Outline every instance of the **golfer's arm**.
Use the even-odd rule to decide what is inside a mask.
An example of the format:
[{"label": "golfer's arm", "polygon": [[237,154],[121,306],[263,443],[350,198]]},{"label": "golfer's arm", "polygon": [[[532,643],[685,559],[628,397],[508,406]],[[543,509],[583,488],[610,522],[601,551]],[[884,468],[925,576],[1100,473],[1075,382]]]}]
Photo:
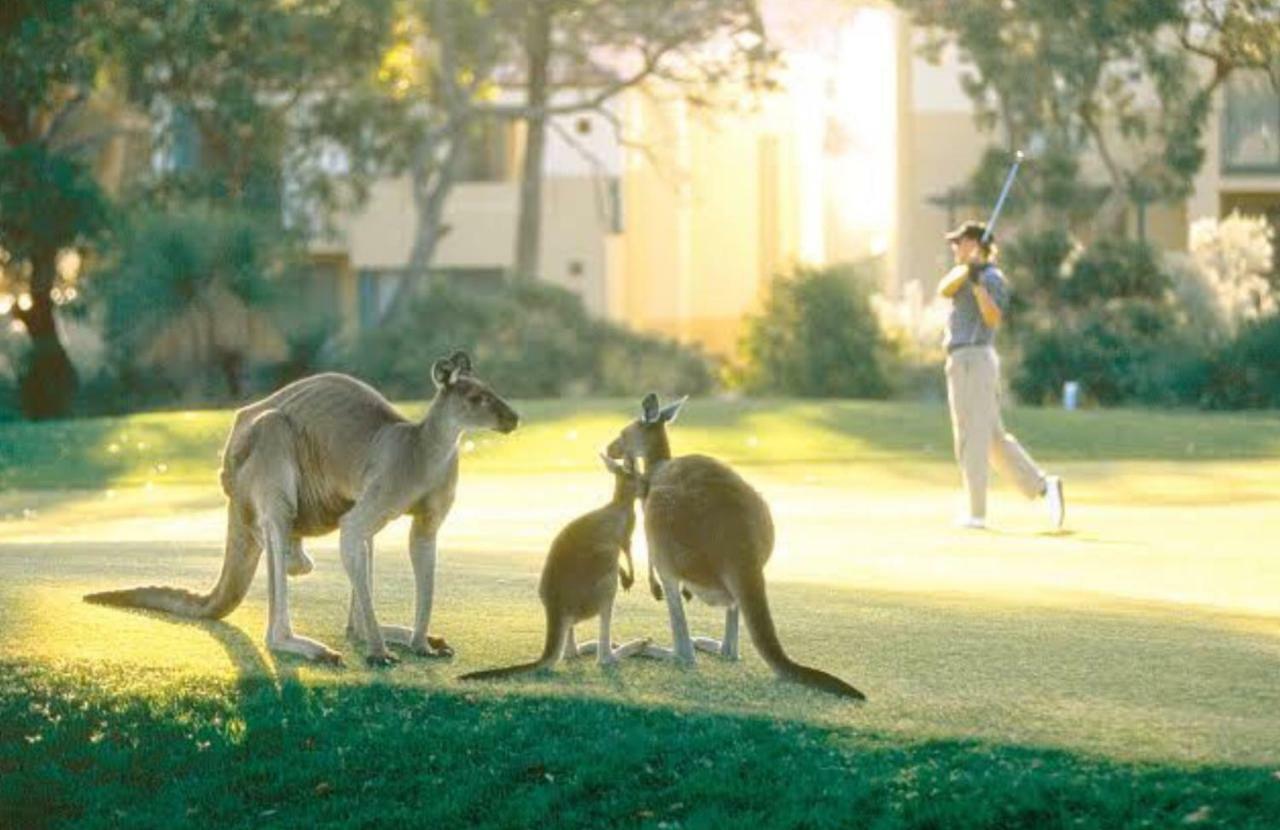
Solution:
[{"label": "golfer's arm", "polygon": [[999,307],[990,295],[985,286],[979,282],[974,285],[974,295],[981,315],[986,326],[991,329],[995,329],[1002,323],[1002,313]]},{"label": "golfer's arm", "polygon": [[937,292],[940,297],[950,298],[955,295],[969,278],[969,265],[956,265],[943,278],[939,284]]}]

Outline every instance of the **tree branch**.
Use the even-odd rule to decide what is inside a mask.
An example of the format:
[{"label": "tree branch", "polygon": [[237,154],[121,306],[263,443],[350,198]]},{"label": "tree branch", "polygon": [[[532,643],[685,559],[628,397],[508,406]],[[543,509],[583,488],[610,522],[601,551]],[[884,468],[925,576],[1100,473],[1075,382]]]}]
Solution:
[{"label": "tree branch", "polygon": [[47,147],[55,141],[58,135],[65,127],[69,119],[80,110],[89,97],[88,89],[78,88],[72,98],[55,114],[39,139],[40,143]]},{"label": "tree branch", "polygon": [[596,110],[619,93],[640,83],[657,72],[664,57],[681,45],[679,40],[673,39],[665,42],[652,51],[646,53],[642,67],[631,74],[606,85],[590,96],[565,104],[554,104],[541,107],[507,104],[484,104],[477,107],[481,113],[504,118],[524,120]]}]

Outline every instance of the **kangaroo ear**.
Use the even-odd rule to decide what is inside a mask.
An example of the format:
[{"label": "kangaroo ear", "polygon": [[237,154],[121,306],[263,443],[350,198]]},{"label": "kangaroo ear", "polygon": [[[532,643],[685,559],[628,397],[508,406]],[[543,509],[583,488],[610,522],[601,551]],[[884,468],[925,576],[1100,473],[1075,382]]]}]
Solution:
[{"label": "kangaroo ear", "polygon": [[434,363],[432,369],[432,378],[437,387],[443,388],[448,386],[452,383],[454,372],[454,366],[450,358],[441,358]]},{"label": "kangaroo ear", "polygon": [[616,461],[603,453],[600,453],[599,456],[608,471],[616,475],[625,473],[625,469]]},{"label": "kangaroo ear", "polygon": [[650,424],[657,423],[660,413],[659,399],[656,393],[651,392],[646,395],[642,401],[642,422]]},{"label": "kangaroo ear", "polygon": [[461,373],[472,374],[472,362],[468,353],[462,350],[457,350],[449,357],[453,364]]},{"label": "kangaroo ear", "polygon": [[669,404],[661,409],[659,413],[659,421],[666,423],[670,423],[675,421],[684,403],[689,399],[687,395],[676,401]]}]

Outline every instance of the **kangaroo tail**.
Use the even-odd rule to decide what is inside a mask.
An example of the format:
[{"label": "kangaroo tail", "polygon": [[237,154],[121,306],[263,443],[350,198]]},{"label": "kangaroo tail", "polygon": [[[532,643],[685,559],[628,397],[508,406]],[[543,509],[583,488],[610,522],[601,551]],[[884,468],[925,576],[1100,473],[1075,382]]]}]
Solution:
[{"label": "kangaroo tail", "polygon": [[184,617],[220,619],[236,608],[243,599],[252,581],[261,551],[249,528],[235,514],[234,508],[228,507],[228,528],[223,566],[217,582],[209,592],[202,594],[176,587],[152,586],[88,594],[83,598],[86,602],[108,606],[153,609]]},{"label": "kangaroo tail", "polygon": [[547,619],[546,636],[542,655],[533,662],[498,668],[473,672],[461,675],[459,680],[481,680],[502,678],[535,671],[550,667],[556,663],[570,627],[570,621],[568,616],[547,608]]},{"label": "kangaroo tail", "polygon": [[757,650],[766,662],[780,678],[822,691],[857,700],[866,700],[864,694],[843,680],[820,670],[794,662],[786,655],[778,638],[769,609],[763,575],[760,571],[752,567],[747,567],[738,575],[731,586],[741,609],[752,640]]}]

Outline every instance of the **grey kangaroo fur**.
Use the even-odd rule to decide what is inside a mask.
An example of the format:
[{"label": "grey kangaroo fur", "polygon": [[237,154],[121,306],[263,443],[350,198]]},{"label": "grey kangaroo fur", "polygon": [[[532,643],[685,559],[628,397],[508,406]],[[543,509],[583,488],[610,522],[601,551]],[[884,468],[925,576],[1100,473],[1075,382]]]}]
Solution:
[{"label": "grey kangaroo fur", "polygon": [[[695,647],[737,660],[739,609],[744,613],[748,630],[760,655],[780,678],[861,701],[866,697],[853,686],[823,671],[793,662],[781,647],[768,605],[763,569],[774,546],[774,527],[766,501],[730,467],[703,454],[672,457],[665,426],[676,419],[685,398],[661,408],[658,397],[651,393],[643,399],[641,417],[624,428],[606,451],[611,458],[643,458],[646,495],[643,500],[649,553],[651,590],[668,604],[675,649],[647,648],[645,653],[693,664]],[[724,641],[690,636],[682,599],[682,586],[712,605],[727,606]],[[656,568],[661,587],[652,577]]]},{"label": "grey kangaroo fur", "polygon": [[[340,663],[340,654],[320,642],[294,634],[287,605],[287,574],[298,575],[311,571],[311,561],[302,549],[301,538],[340,530],[341,559],[352,585],[347,634],[364,638],[371,666],[397,662],[387,649],[388,641],[428,657],[453,654],[444,639],[427,635],[433,600],[437,532],[453,503],[458,475],[458,441],[464,430],[493,429],[509,434],[519,423],[518,414],[487,385],[472,375],[470,357],[460,351],[436,362],[431,369],[437,392],[421,423],[406,420],[373,388],[349,376],[328,373],[302,379],[237,412],[223,454],[221,484],[229,500],[225,559],[216,585],[204,595],[174,587],[145,587],[91,594],[84,599],[96,604],[153,609],[187,617],[220,619],[239,606],[252,582],[261,551],[267,551],[269,603],[267,643],[271,651],[296,654],[312,660]],[[413,517],[409,545],[416,595],[414,627],[382,626],[377,621],[371,597],[372,539],[392,519],[407,514]]]},{"label": "grey kangaroo fur", "polygon": [[[605,466],[616,477],[613,498],[608,504],[575,519],[563,528],[552,543],[539,583],[539,594],[546,613],[546,635],[542,655],[535,661],[503,668],[473,672],[460,676],[462,680],[493,679],[549,668],[562,656],[567,659],[596,653],[600,665],[607,665],[642,651],[649,643],[648,639],[634,640],[614,649],[611,638],[611,618],[619,580],[627,591],[635,580],[630,544],[635,525],[635,503],[641,484],[632,459],[622,465],[602,455]],[[575,645],[573,626],[599,615],[599,640]],[[627,570],[621,570],[617,564],[620,551],[627,559]]]}]

